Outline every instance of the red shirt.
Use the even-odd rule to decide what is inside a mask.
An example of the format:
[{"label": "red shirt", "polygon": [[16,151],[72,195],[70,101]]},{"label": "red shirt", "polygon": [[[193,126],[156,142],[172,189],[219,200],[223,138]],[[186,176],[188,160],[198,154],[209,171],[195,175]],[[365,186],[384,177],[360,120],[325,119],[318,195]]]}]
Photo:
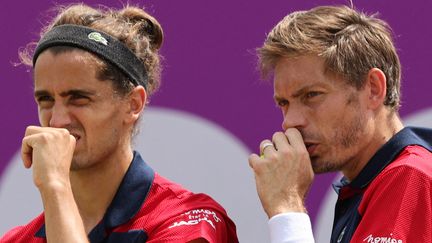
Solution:
[{"label": "red shirt", "polygon": [[364,194],[363,199],[358,208],[358,210],[362,218],[352,238],[351,242],[376,242],[378,237],[382,240],[377,242],[386,242],[382,239],[397,243],[408,242],[432,242],[432,153],[419,146],[410,146],[405,148],[398,158],[383,170],[370,184]]},{"label": "red shirt", "polygon": [[[203,238],[212,243],[238,243],[235,225],[230,219],[223,208],[211,198],[204,194],[195,194],[168,180],[155,173],[142,159],[139,154],[135,152],[133,161],[102,221],[92,230],[88,236],[91,242],[144,242],[148,243],[179,242],[187,242],[199,238]],[[0,241],[2,243],[10,242],[37,243],[46,242],[44,219],[44,215],[42,214],[26,225],[18,227],[8,232]]]},{"label": "red shirt", "polygon": [[354,180],[350,182],[343,178],[337,187],[339,195],[335,211],[335,218],[332,233],[331,242],[339,243],[348,242],[388,242],[393,243],[432,242],[432,129],[408,127],[403,129],[382,146]]}]

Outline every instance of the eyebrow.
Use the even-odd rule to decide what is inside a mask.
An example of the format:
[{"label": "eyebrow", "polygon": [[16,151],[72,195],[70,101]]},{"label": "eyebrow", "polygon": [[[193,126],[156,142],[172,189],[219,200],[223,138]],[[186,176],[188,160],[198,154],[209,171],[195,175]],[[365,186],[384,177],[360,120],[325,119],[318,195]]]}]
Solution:
[{"label": "eyebrow", "polygon": [[[95,92],[91,91],[75,89],[71,90],[70,90],[60,93],[60,96],[63,97],[71,96],[76,95],[81,95],[90,96],[95,95]],[[47,96],[51,96],[51,95],[48,91],[44,90],[39,90],[34,92],[34,96],[36,97]]]},{"label": "eyebrow", "polygon": [[[317,86],[321,87],[324,85],[320,85],[315,83],[316,84],[313,84],[307,85],[298,90],[293,94],[292,93],[291,97],[296,98],[300,97],[302,95],[314,87],[318,87]],[[276,95],[274,95],[274,99],[276,102],[286,100],[285,98],[280,97]]]}]

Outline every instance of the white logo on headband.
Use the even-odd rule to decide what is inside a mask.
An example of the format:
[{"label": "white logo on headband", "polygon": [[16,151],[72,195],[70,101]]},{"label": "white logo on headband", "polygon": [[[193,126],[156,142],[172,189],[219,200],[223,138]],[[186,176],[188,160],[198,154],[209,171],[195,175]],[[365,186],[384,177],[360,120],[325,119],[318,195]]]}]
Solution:
[{"label": "white logo on headband", "polygon": [[93,40],[99,43],[106,45],[108,45],[108,42],[100,33],[96,32],[92,32],[88,34],[88,38],[91,40]]}]

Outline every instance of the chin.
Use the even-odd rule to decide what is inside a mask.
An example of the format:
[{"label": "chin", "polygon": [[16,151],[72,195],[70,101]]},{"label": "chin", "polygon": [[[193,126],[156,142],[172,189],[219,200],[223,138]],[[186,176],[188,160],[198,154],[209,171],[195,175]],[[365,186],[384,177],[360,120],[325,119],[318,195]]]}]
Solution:
[{"label": "chin", "polygon": [[87,159],[83,156],[75,153],[72,160],[71,167],[71,171],[77,171],[86,168],[88,164]]},{"label": "chin", "polygon": [[324,160],[319,161],[318,158],[311,157],[312,168],[315,174],[320,174],[324,173],[333,172],[339,171],[339,166],[337,166],[337,164],[333,162],[329,162]]}]

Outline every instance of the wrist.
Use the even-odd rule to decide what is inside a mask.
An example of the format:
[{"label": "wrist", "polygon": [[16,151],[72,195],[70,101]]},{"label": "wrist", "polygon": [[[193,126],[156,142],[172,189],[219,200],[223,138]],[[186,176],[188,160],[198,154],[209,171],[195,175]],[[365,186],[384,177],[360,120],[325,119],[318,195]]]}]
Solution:
[{"label": "wrist", "polygon": [[307,211],[303,201],[304,200],[298,197],[294,197],[296,198],[289,198],[276,205],[269,207],[265,210],[267,214],[269,219],[276,215],[282,214],[285,213],[307,213]]},{"label": "wrist", "polygon": [[69,181],[52,180],[50,181],[49,181],[36,185],[41,194],[49,194],[47,195],[56,194],[62,194],[71,192],[71,186]]}]

